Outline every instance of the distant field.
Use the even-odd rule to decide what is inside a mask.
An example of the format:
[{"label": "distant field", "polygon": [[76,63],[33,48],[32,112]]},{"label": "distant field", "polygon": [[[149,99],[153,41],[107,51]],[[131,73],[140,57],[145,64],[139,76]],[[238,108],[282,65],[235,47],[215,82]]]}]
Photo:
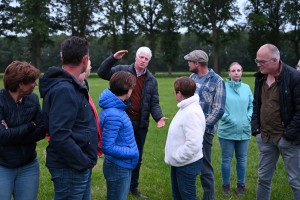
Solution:
[{"label": "distant field", "polygon": [[[164,115],[169,118],[165,127],[160,129],[156,129],[156,123],[151,119],[149,130],[146,141],[141,171],[140,184],[139,188],[141,192],[149,196],[154,200],[172,200],[171,192],[170,167],[164,163],[164,148],[169,125],[178,108],[176,107],[177,103],[174,97],[173,86],[175,78],[157,78],[159,87],[160,102]],[[236,181],[235,158],[232,164],[231,185],[232,195],[228,196],[221,195],[222,183],[220,167],[220,145],[217,137],[215,136],[213,144],[212,155],[212,162],[215,172],[215,199],[220,200],[239,199],[252,200],[256,198],[257,175],[258,157],[258,149],[254,138],[251,139],[249,147],[247,168],[246,177],[246,195],[243,197],[238,197],[235,195]],[[50,174],[45,166],[47,140],[39,141],[37,149],[40,166],[40,177],[39,200],[51,200],[53,197],[53,185]],[[273,180],[271,200],[293,199],[292,191],[288,184],[286,172],[281,157],[278,163],[276,172]],[[106,183],[103,175],[102,166],[103,158],[99,158],[98,163],[93,170],[92,183],[92,200],[102,200],[106,199]],[[90,92],[99,113],[100,110],[98,103],[98,96],[104,89],[108,87],[108,82],[100,79],[95,74],[88,79],[91,91]],[[242,78],[243,82],[249,84],[253,91],[254,85],[254,80],[253,76],[254,72],[245,73],[246,77]],[[199,179],[197,181],[197,194],[198,200],[202,198],[203,191]],[[128,194],[128,200],[139,199]],[[190,73],[183,73],[178,75],[188,75]],[[0,86],[3,88],[3,84],[1,80]],[[37,87],[34,92],[38,93]],[[157,77],[160,77],[159,72]]]}]

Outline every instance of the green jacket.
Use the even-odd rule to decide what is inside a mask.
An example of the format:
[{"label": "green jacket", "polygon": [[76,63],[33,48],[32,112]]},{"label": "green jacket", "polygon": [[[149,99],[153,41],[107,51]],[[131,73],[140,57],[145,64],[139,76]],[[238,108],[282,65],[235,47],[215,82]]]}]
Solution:
[{"label": "green jacket", "polygon": [[219,122],[218,133],[218,137],[225,139],[232,140],[247,140],[251,138],[251,128],[250,124],[253,111],[253,96],[250,87],[246,84],[242,83],[242,81],[238,82],[231,81],[230,78],[227,78],[227,82],[225,83],[226,91],[226,97],[225,112],[220,121]]}]

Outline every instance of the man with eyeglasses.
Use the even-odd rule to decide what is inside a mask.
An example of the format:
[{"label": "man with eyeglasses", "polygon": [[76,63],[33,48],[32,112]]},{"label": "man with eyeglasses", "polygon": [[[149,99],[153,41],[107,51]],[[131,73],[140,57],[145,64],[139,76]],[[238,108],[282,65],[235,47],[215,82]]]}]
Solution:
[{"label": "man with eyeglasses", "polygon": [[271,185],[277,162],[280,154],[282,156],[288,176],[288,181],[293,191],[294,199],[300,199],[300,110],[300,74],[293,68],[284,63],[280,59],[280,53],[277,47],[271,44],[264,44],[258,51],[255,61],[259,69],[256,74],[253,106],[252,125],[252,135],[255,136],[259,150],[258,182],[257,189],[257,200],[270,200]]}]

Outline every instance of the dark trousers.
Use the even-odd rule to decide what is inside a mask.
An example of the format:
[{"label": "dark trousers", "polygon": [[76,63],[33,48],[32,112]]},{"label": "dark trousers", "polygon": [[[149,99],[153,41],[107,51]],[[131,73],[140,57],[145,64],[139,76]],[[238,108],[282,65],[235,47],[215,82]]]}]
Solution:
[{"label": "dark trousers", "polygon": [[178,167],[171,166],[171,177],[172,191],[172,195],[174,200],[197,200],[196,193],[196,178],[200,173],[203,160],[201,159],[197,161],[184,166]]},{"label": "dark trousers", "polygon": [[139,152],[139,159],[138,163],[136,167],[132,172],[131,182],[130,189],[132,191],[138,188],[138,183],[140,171],[141,162],[142,162],[143,149],[145,142],[146,137],[148,130],[148,128],[140,128],[139,125],[139,121],[132,121],[132,123],[134,131],[135,138]]},{"label": "dark trousers", "polygon": [[203,199],[204,200],[214,200],[214,186],[215,188],[214,179],[214,173],[213,168],[211,164],[211,152],[213,141],[214,135],[206,133],[204,134],[203,143],[203,162],[201,170],[201,174],[200,178],[203,190],[204,190]]}]

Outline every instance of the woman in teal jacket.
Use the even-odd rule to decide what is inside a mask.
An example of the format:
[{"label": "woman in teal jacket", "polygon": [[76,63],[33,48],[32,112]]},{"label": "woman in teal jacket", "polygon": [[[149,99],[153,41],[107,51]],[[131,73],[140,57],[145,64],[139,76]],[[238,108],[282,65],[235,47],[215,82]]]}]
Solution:
[{"label": "woman in teal jacket", "polygon": [[219,123],[218,131],[218,135],[221,148],[221,171],[223,184],[222,191],[224,195],[230,195],[230,182],[231,162],[235,151],[236,158],[237,184],[236,194],[240,196],[245,194],[245,177],[247,161],[247,155],[248,147],[251,136],[251,130],[250,123],[253,110],[253,96],[250,87],[246,84],[242,83],[241,79],[242,73],[242,67],[239,63],[235,62],[229,66],[229,76],[225,85],[226,87],[226,99],[225,112]]}]

